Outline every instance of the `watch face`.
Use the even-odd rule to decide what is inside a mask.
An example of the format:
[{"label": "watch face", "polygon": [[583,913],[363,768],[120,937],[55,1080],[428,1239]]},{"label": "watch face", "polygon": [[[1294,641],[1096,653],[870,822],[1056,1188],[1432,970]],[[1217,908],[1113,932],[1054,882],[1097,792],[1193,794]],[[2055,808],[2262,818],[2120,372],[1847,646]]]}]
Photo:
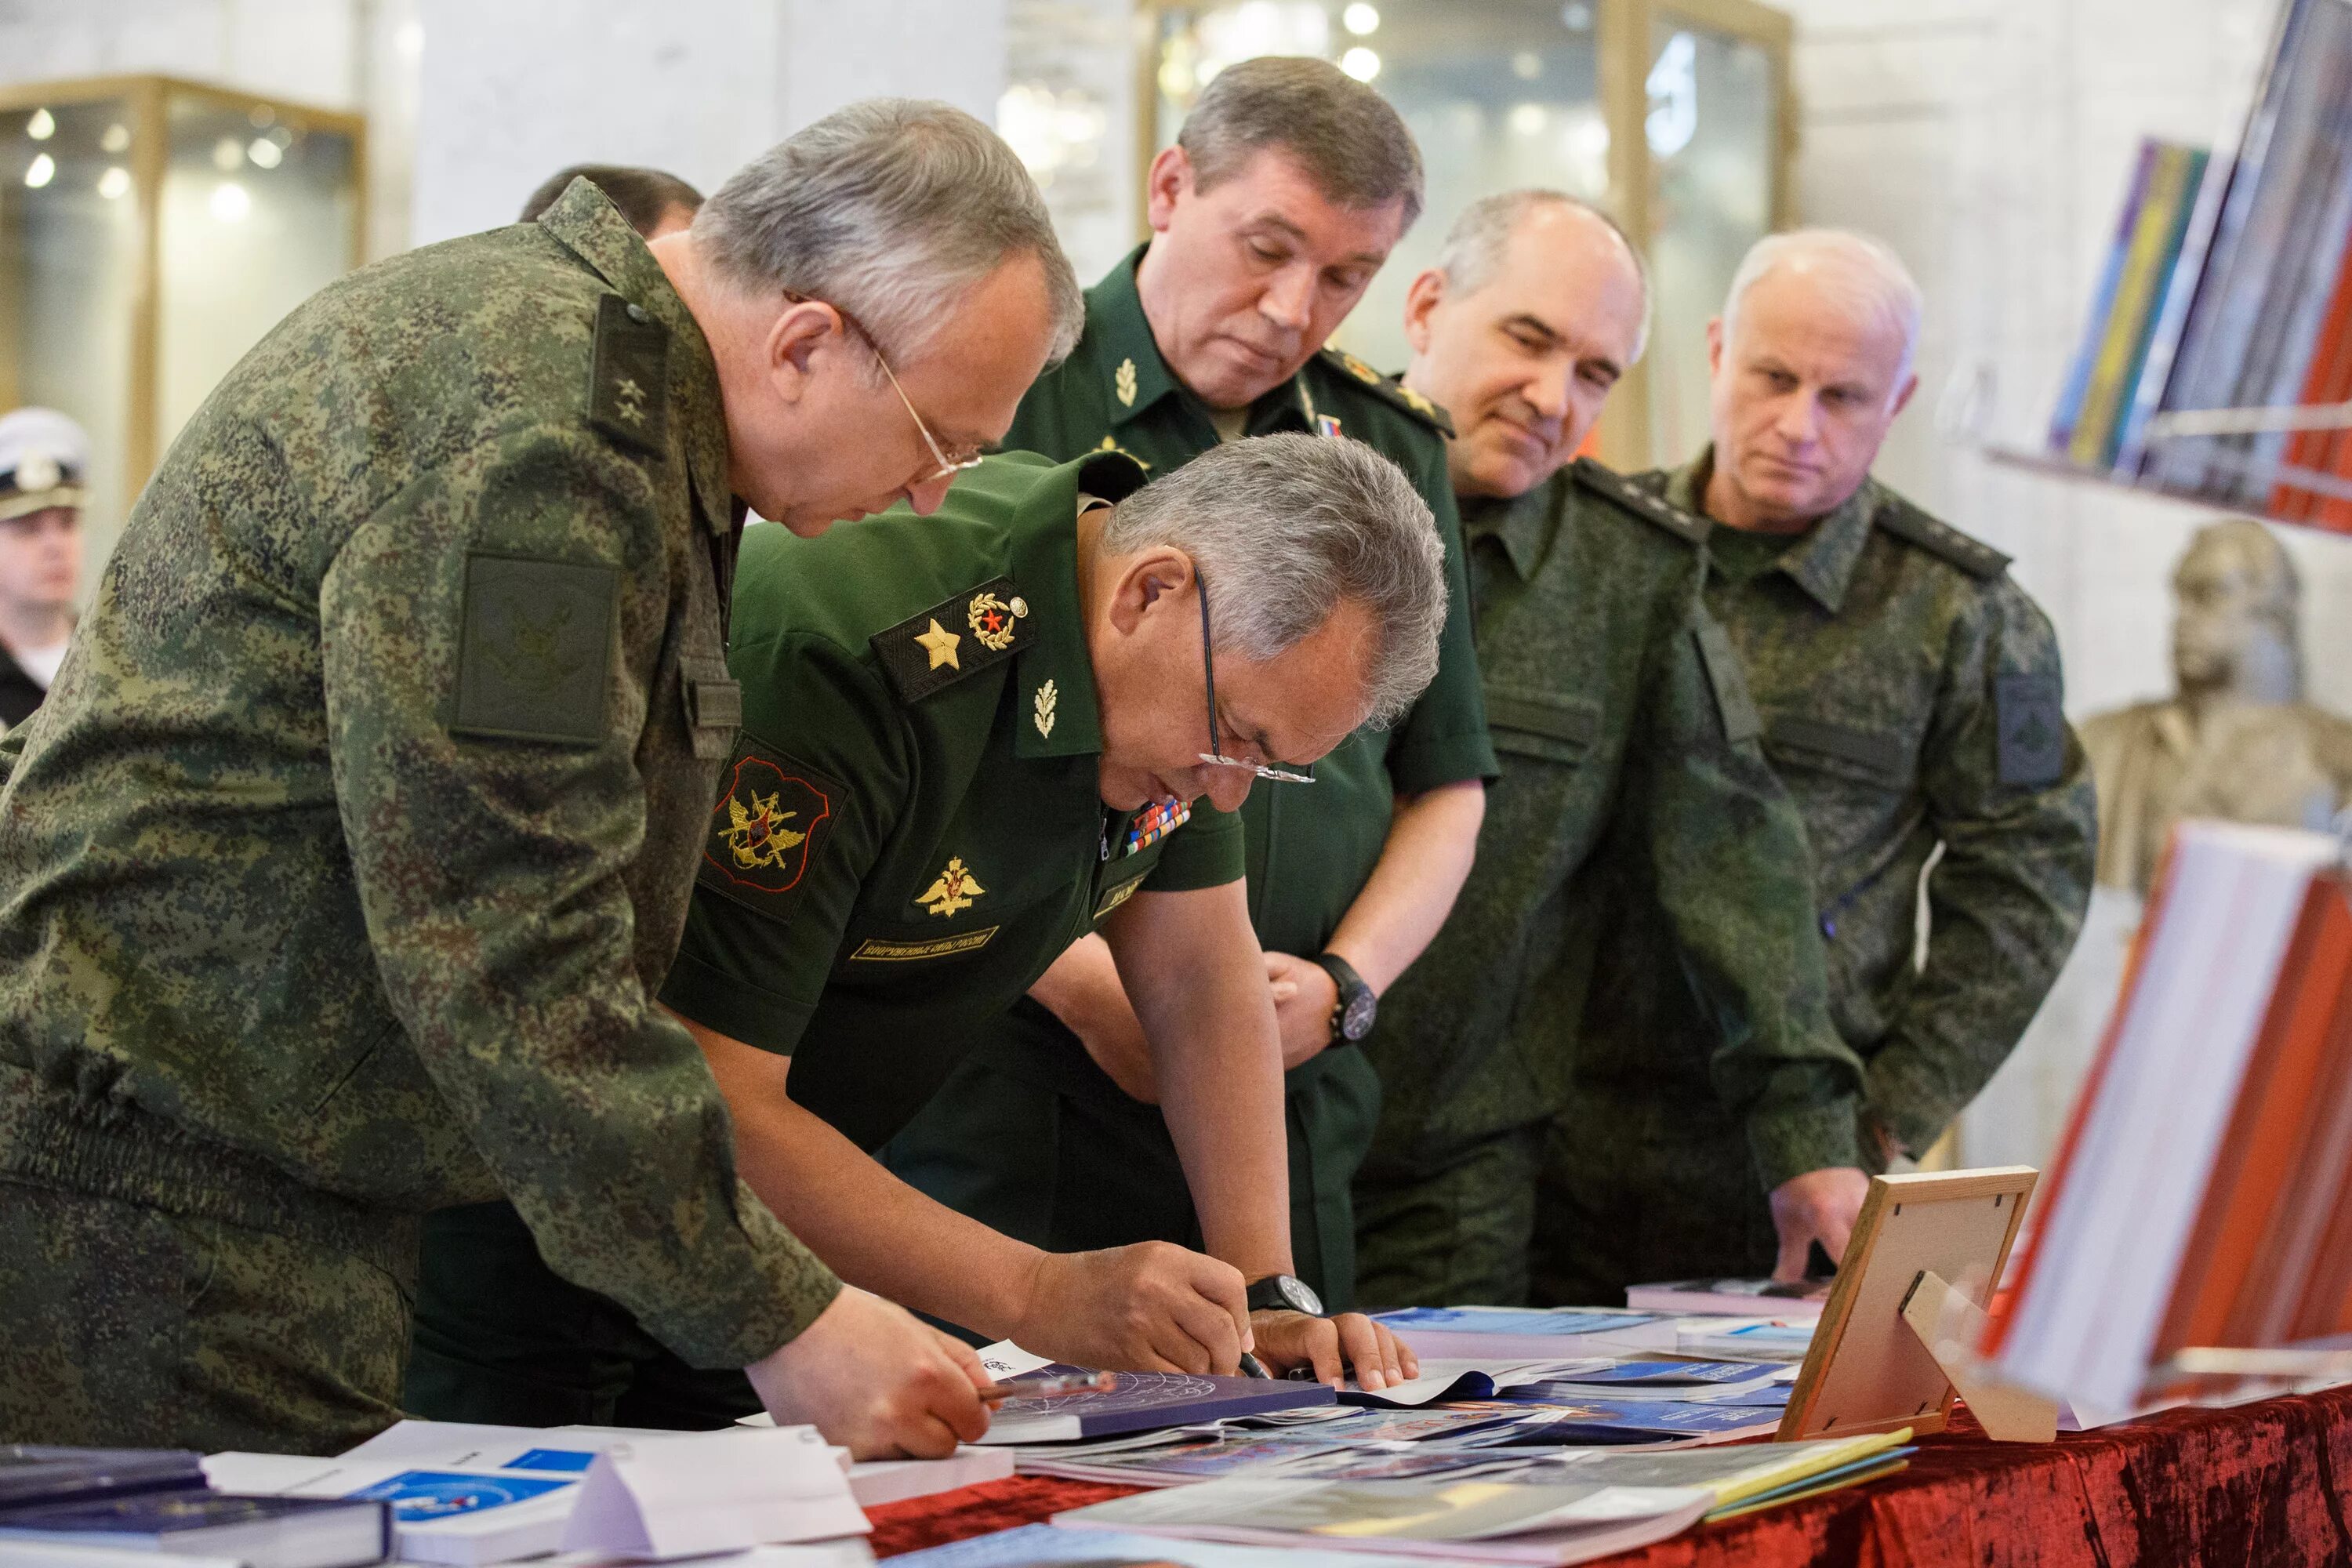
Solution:
[{"label": "watch face", "polygon": [[1379,1001],[1368,987],[1360,991],[1343,1008],[1340,1019],[1340,1033],[1348,1042],[1359,1042],[1368,1035],[1374,1022]]},{"label": "watch face", "polygon": [[1296,1310],[1311,1315],[1321,1315],[1323,1308],[1318,1296],[1304,1282],[1289,1276],[1276,1276],[1277,1288],[1287,1303]]}]

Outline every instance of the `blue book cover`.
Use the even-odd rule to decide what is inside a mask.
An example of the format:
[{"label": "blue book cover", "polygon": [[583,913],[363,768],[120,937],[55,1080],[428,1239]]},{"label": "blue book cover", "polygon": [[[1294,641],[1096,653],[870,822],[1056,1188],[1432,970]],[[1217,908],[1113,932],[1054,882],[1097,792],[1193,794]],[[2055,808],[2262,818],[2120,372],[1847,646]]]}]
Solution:
[{"label": "blue book cover", "polygon": [[350,1494],[354,1499],[390,1502],[399,1523],[412,1525],[481,1512],[523,1501],[576,1484],[573,1478],[551,1479],[521,1475],[492,1475],[419,1469],[405,1471]]},{"label": "blue book cover", "polygon": [[103,1449],[33,1446],[0,1446],[0,1517],[19,1507],[152,1491],[203,1489],[205,1484],[199,1453],[183,1450]]},{"label": "blue book cover", "polygon": [[238,1558],[254,1568],[329,1568],[375,1562],[390,1554],[393,1546],[392,1521],[385,1505],[339,1499],[232,1496],[205,1491],[149,1493],[14,1510],[0,1526],[0,1542],[49,1542]]},{"label": "blue book cover", "polygon": [[1768,1408],[1717,1403],[1623,1402],[1588,1401],[1571,1405],[1548,1404],[1529,1406],[1527,1418],[1514,1426],[1474,1436],[1465,1441],[1478,1447],[1604,1446],[1617,1444],[1647,1444],[1671,1440],[1699,1441],[1722,1440],[1778,1427],[1779,1415]]},{"label": "blue book cover", "polygon": [[1565,1338],[1589,1334],[1607,1334],[1639,1329],[1664,1321],[1654,1315],[1622,1312],[1457,1307],[1402,1309],[1374,1314],[1377,1321],[1399,1332],[1411,1331]]},{"label": "blue book cover", "polygon": [[1777,1374],[1777,1369],[1750,1363],[1688,1361],[1629,1361],[1578,1373],[1557,1382],[1584,1385],[1701,1386],[1767,1380]]},{"label": "blue book cover", "polygon": [[[1089,1439],[1154,1428],[1192,1425],[1278,1410],[1335,1405],[1338,1396],[1330,1386],[1308,1382],[1160,1373],[1118,1372],[1116,1388],[1103,1392],[1086,1392],[1005,1406],[992,1420],[982,1445],[1021,1444]],[[1029,1379],[1083,1374],[1087,1370],[1056,1363],[1003,1381],[1014,1386]]]}]

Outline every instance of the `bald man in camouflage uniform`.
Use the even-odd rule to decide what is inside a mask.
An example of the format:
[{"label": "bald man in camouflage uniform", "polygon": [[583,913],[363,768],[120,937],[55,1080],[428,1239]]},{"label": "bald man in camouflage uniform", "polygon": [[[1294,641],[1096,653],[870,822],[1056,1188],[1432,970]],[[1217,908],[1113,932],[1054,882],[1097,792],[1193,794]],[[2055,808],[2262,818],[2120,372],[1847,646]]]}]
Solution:
[{"label": "bald man in camouflage uniform", "polygon": [[[1864,1152],[1874,1162],[1925,1152],[2012,1049],[2068,955],[2088,900],[2095,847],[2094,802],[2084,752],[2063,715],[2059,651],[2047,616],[2007,574],[2008,557],[1944,524],[1867,472],[1911,389],[1919,296],[1892,253],[1855,236],[1814,232],[1771,237],[1750,254],[1710,335],[1714,442],[1686,466],[1636,481],[1672,507],[1713,520],[1705,601],[1745,667],[1771,763],[1803,814],[1838,1033],[1864,1064]],[[1668,932],[1639,908],[1612,924],[1601,963],[1622,982],[1595,994],[1568,1106],[1553,1125],[1538,1200],[1536,1296],[1542,1301],[1608,1301],[1631,1283],[1705,1275],[1793,1277],[1806,1263],[1781,1232],[1738,1125],[1721,1113],[1693,1047],[1712,1026],[1666,958]],[[1860,1204],[1861,1172],[1828,1173],[1834,1203]],[[1924,964],[1916,962],[1922,874],[1928,915]],[[1823,1241],[1834,1260],[1843,1234]]]}]

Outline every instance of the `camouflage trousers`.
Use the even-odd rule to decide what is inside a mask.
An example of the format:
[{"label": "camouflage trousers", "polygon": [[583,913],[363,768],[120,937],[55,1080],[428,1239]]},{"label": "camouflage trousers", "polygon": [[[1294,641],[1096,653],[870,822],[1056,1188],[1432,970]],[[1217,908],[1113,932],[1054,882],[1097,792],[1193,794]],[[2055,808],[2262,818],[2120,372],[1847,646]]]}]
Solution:
[{"label": "camouflage trousers", "polygon": [[[218,1161],[194,1154],[185,1140],[164,1139],[165,1156],[148,1159],[76,1118],[59,1141],[60,1119],[28,1144],[37,1117],[7,1116],[0,1106],[0,1302],[5,1302],[6,1332],[0,1336],[0,1442],[338,1453],[395,1422],[414,1266],[414,1222],[392,1217],[341,1227],[332,1214],[341,1202],[295,1187],[275,1197],[256,1188],[252,1168],[222,1150]],[[62,1165],[86,1179],[70,1186],[55,1179]]]},{"label": "camouflage trousers", "polygon": [[1359,1297],[1370,1308],[1457,1305],[1520,1305],[1528,1300],[1535,1189],[1544,1128],[1534,1125],[1507,1130],[1464,1147],[1447,1163],[1411,1168],[1376,1158],[1358,1177],[1355,1194]]}]

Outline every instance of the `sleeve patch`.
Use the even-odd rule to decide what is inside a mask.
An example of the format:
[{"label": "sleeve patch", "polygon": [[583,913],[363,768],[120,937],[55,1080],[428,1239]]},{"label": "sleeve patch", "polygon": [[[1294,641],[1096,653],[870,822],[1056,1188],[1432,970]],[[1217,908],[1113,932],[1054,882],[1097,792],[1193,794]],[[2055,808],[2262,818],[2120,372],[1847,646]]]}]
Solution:
[{"label": "sleeve patch", "polygon": [[1763,731],[1760,718],[1751,700],[1742,666],[1722,626],[1710,622],[1693,631],[1727,741],[1736,746],[1757,741]]},{"label": "sleeve patch", "polygon": [[589,401],[589,423],[604,435],[656,458],[665,454],[667,446],[668,331],[643,308],[609,292],[600,300],[594,334],[594,354]]},{"label": "sleeve patch", "polygon": [[473,552],[467,557],[454,732],[587,747],[603,744],[614,655],[615,606],[620,575],[616,567]]},{"label": "sleeve patch", "polygon": [[761,915],[788,921],[802,894],[807,871],[847,802],[845,788],[831,778],[745,735],[740,738],[712,816],[698,882]]},{"label": "sleeve patch", "polygon": [[2049,675],[2012,674],[1997,677],[1998,777],[2002,784],[2039,787],[2053,784],[2063,774],[2066,731],[2059,680]]}]

